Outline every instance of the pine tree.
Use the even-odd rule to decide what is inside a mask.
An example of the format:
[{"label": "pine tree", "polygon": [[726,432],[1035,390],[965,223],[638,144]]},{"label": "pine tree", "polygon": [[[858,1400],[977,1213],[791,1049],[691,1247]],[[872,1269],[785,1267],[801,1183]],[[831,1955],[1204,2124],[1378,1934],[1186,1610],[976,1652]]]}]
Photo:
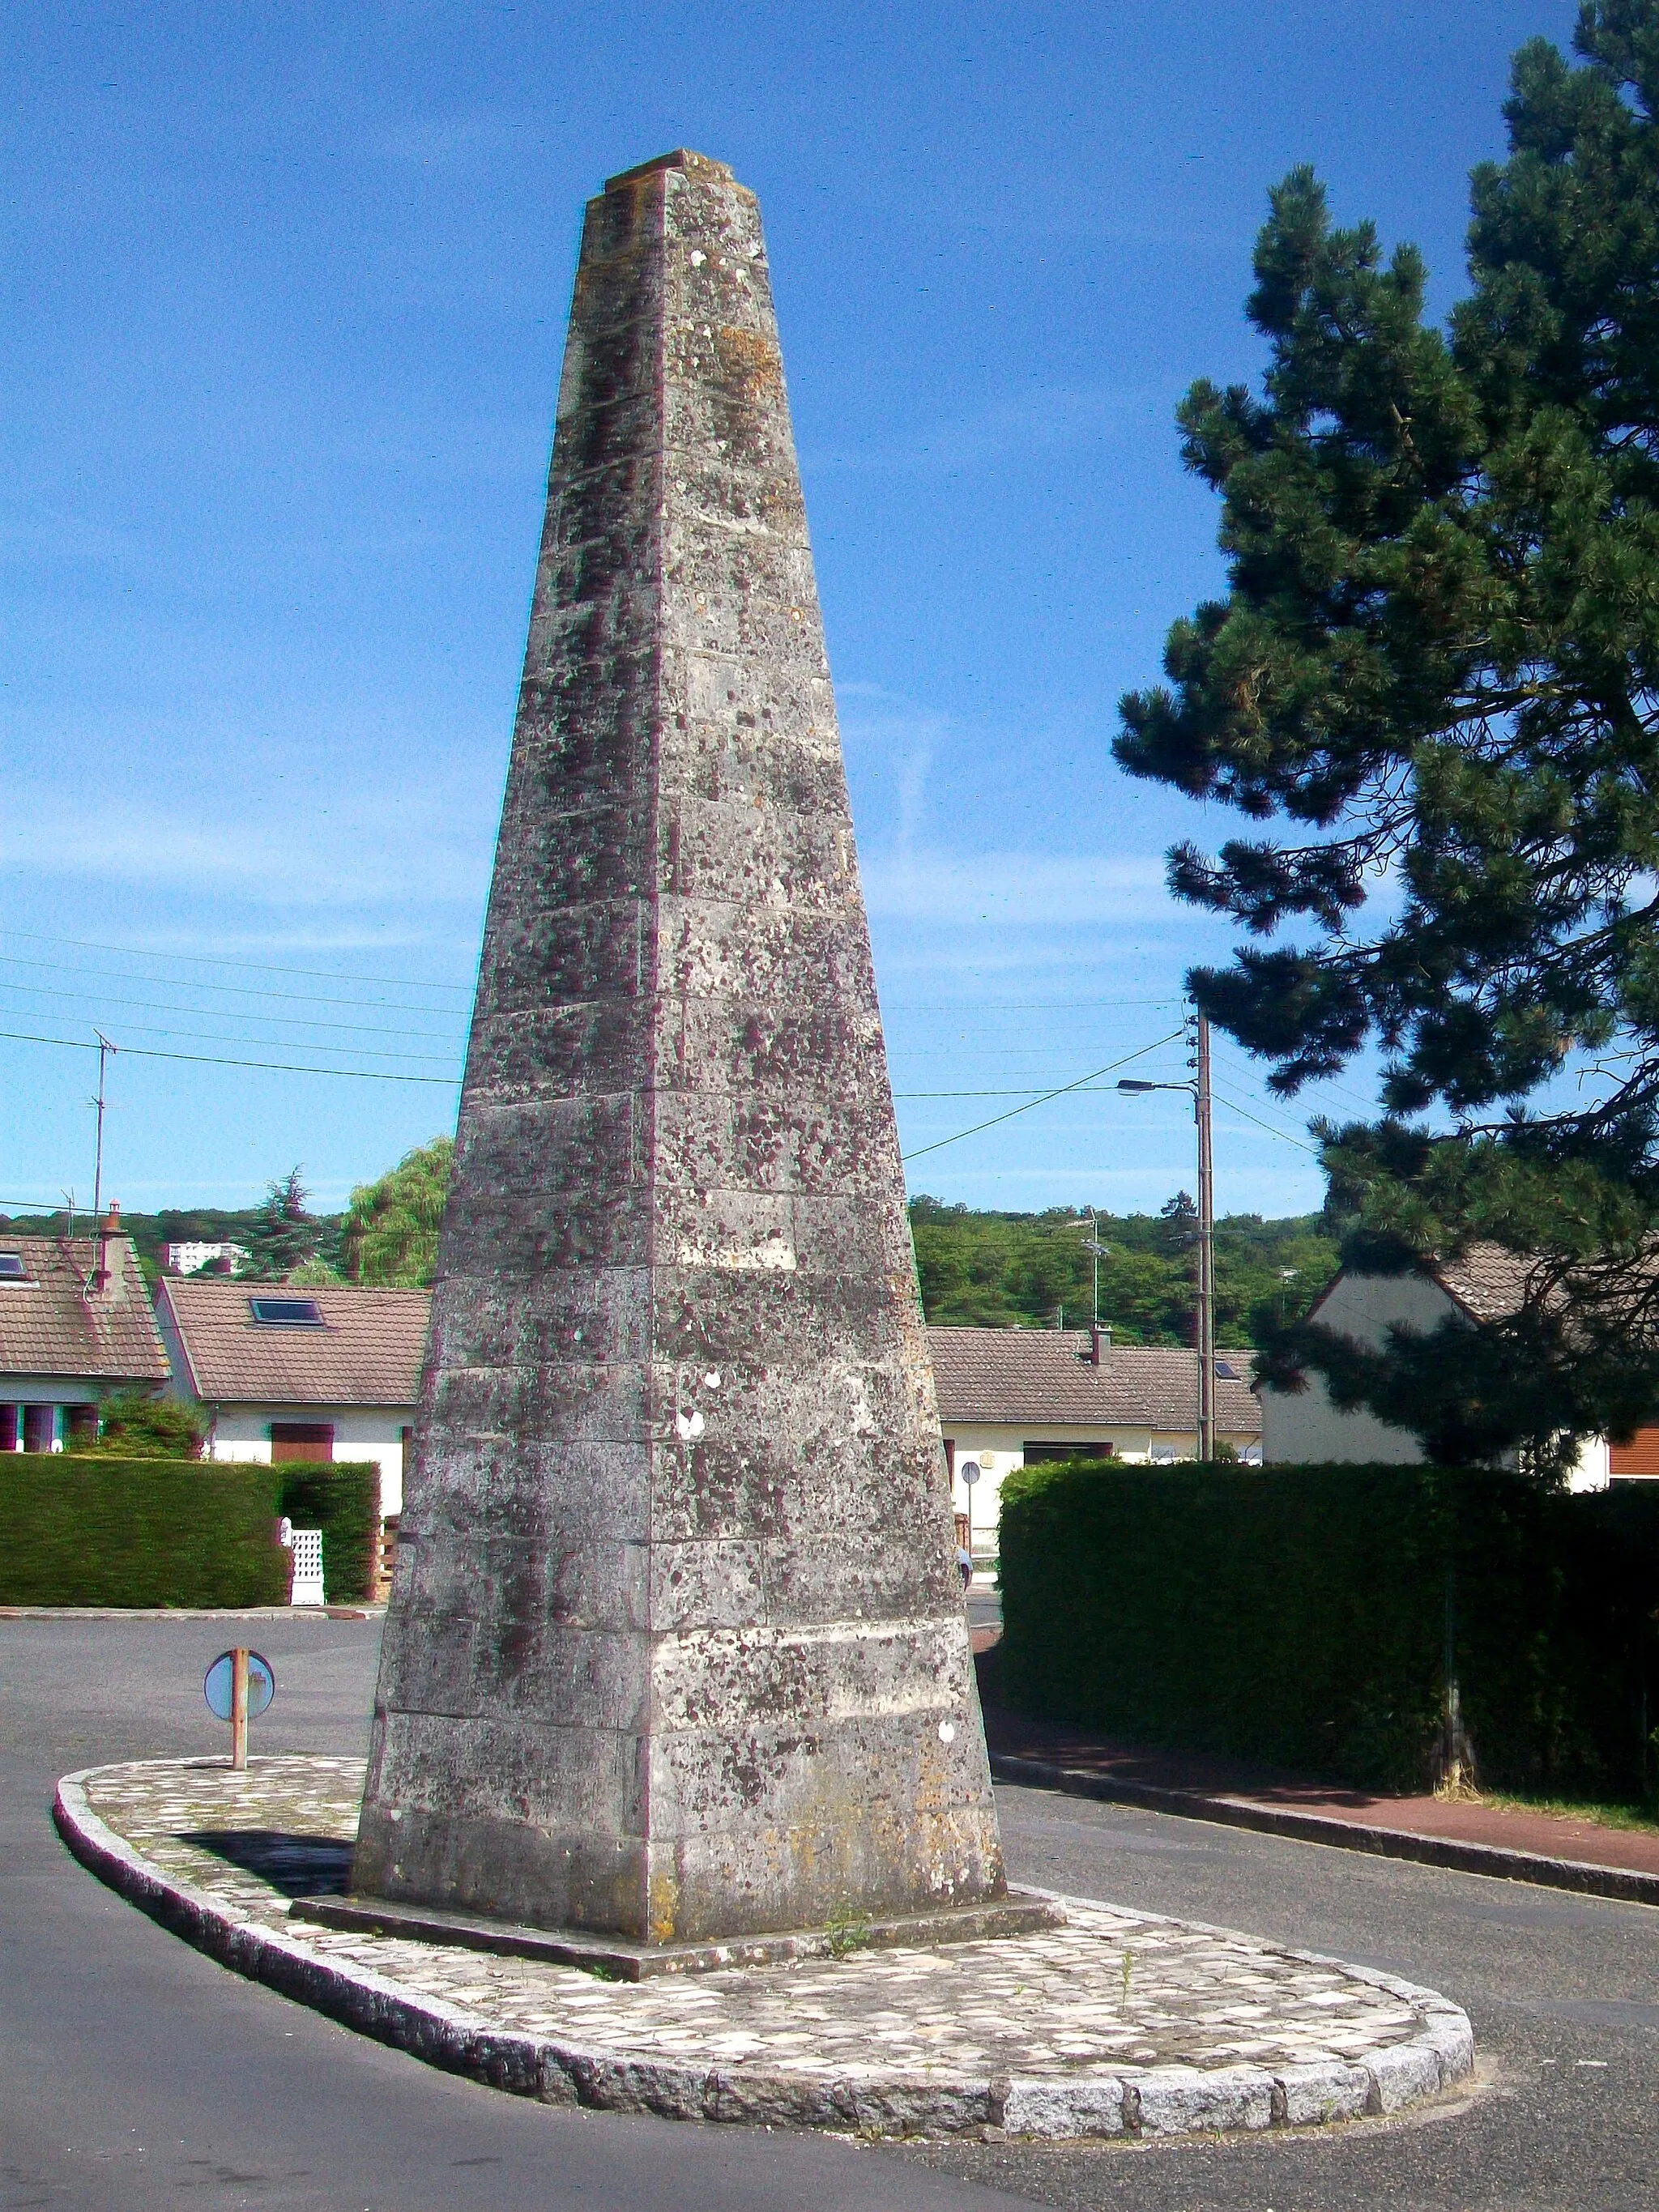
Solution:
[{"label": "pine tree", "polygon": [[324,1249],[328,1227],[312,1213],[299,1166],[270,1183],[250,1239],[252,1257],[247,1273],[263,1279],[283,1279],[308,1263],[327,1256]]},{"label": "pine tree", "polygon": [[1513,62],[1507,161],[1473,173],[1468,294],[1442,331],[1424,320],[1425,264],[1406,245],[1384,259],[1373,227],[1335,228],[1314,173],[1298,168],[1272,194],[1248,310],[1271,356],[1262,392],[1198,383],[1180,410],[1187,463],[1221,494],[1229,592],[1170,629],[1164,687],[1126,697],[1116,755],[1126,768],[1275,827],[1206,855],[1185,844],[1170,855],[1173,888],[1262,939],[1188,981],[1209,1015],[1272,1065],[1271,1085],[1287,1096],[1376,1044],[1385,1057],[1379,1123],[1319,1130],[1350,1252],[1394,1265],[1486,1235],[1538,1257],[1525,1307],[1511,1322],[1359,1360],[1305,1329],[1280,1333],[1279,1374],[1319,1365],[1342,1396],[1412,1425],[1443,1455],[1488,1460],[1520,1447],[1552,1465],[1586,1429],[1626,1432],[1659,1402],[1659,1294],[1651,1285],[1659,1209],[1659,0],[1588,0],[1577,20],[1576,68],[1547,40],[1524,46]]}]

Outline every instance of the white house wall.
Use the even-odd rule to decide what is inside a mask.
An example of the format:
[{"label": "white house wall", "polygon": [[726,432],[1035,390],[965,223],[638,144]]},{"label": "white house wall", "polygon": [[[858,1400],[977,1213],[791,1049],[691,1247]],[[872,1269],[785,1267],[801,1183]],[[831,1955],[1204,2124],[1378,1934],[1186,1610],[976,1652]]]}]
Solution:
[{"label": "white house wall", "polygon": [[1604,1490],[1611,1485],[1611,1448],[1606,1437],[1591,1437],[1585,1441],[1568,1476],[1568,1489],[1574,1492]]},{"label": "white house wall", "polygon": [[0,1403],[32,1404],[49,1403],[59,1406],[99,1402],[124,1387],[119,1382],[106,1378],[20,1375],[13,1374],[0,1377]]},{"label": "white house wall", "polygon": [[340,1461],[374,1461],[380,1468],[380,1513],[386,1519],[401,1513],[404,1459],[402,1431],[414,1420],[414,1407],[375,1408],[289,1405],[220,1407],[214,1415],[208,1455],[216,1460],[270,1462],[273,1457],[270,1425],[300,1421],[331,1424],[334,1431],[333,1457]]},{"label": "white house wall", "polygon": [[[999,1531],[1002,1486],[1008,1475],[1024,1465],[1024,1445],[1027,1440],[1059,1444],[1109,1443],[1113,1457],[1127,1464],[1162,1463],[1196,1456],[1195,1432],[1166,1432],[1142,1427],[1028,1422],[1020,1425],[953,1421],[945,1417],[941,1426],[953,1444],[952,1505],[957,1514],[971,1514],[975,1553],[994,1552]],[[1260,1439],[1255,1432],[1235,1434],[1223,1431],[1218,1440],[1230,1444],[1242,1458],[1259,1456]],[[971,1488],[962,1480],[962,1470],[969,1461],[981,1467],[980,1480]]]},{"label": "white house wall", "polygon": [[[1382,1421],[1368,1410],[1340,1411],[1332,1404],[1323,1377],[1310,1370],[1305,1390],[1293,1395],[1261,1388],[1263,1458],[1270,1464],[1369,1463],[1421,1464],[1425,1457],[1417,1436]],[[1422,1276],[1342,1276],[1316,1308],[1314,1318],[1323,1326],[1371,1350],[1385,1349],[1389,1328],[1403,1328],[1421,1334],[1431,1334],[1447,1316],[1461,1310],[1442,1286]],[[1573,1492],[1606,1489],[1610,1480],[1610,1452],[1604,1437],[1586,1440],[1568,1477],[1568,1486]]]},{"label": "white house wall", "polygon": [[[1333,1405],[1322,1378],[1310,1370],[1305,1390],[1293,1394],[1261,1388],[1263,1460],[1271,1463],[1421,1463],[1424,1455],[1416,1436],[1382,1421],[1369,1411],[1341,1412]],[[1441,1286],[1420,1276],[1345,1276],[1340,1277],[1312,1316],[1321,1325],[1373,1351],[1385,1349],[1389,1328],[1400,1326],[1426,1335],[1459,1310]]]}]

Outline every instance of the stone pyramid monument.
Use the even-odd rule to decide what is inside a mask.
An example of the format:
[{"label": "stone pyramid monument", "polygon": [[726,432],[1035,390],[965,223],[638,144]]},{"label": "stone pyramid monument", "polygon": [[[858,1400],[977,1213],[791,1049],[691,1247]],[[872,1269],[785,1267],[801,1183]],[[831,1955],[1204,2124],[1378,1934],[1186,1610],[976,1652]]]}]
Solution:
[{"label": "stone pyramid monument", "polygon": [[354,1887],[373,1897],[663,1945],[988,1903],[1006,1895],[840,747],[757,200],[720,164],[681,150],[614,179],[587,208],[562,384],[544,537],[476,1002],[421,1412],[386,1632]]}]

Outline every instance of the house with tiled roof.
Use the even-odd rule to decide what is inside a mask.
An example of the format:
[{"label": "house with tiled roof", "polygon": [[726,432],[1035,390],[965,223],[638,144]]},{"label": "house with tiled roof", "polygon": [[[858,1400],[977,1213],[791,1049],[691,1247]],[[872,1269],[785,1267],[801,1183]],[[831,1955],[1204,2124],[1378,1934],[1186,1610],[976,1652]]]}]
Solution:
[{"label": "house with tiled roof", "polygon": [[90,1237],[33,1237],[0,1231],[0,1450],[52,1451],[96,1436],[100,1403],[119,1390],[161,1389],[168,1380],[169,1367],[132,1243],[120,1232],[118,1210],[112,1206],[96,1233]]},{"label": "house with tiled roof", "polygon": [[425,1290],[343,1285],[299,1286],[193,1275],[162,1280],[157,1291],[156,1317],[171,1364],[172,1394],[200,1405],[208,1418],[208,1455],[222,1460],[373,1460],[380,1467],[382,1516],[394,1519],[401,1511],[404,1453],[415,1417],[431,1297]]},{"label": "house with tiled roof", "polygon": [[[1199,1377],[1195,1353],[1189,1349],[1115,1345],[1109,1332],[933,1326],[927,1329],[945,1452],[958,1523],[969,1523],[975,1552],[994,1550],[1002,1483],[1013,1470],[1038,1459],[1099,1457],[1148,1464],[1196,1456]],[[1217,1437],[1243,1461],[1261,1457],[1261,1411],[1250,1383],[1250,1352],[1223,1350],[1215,1354]]]},{"label": "house with tiled roof", "polygon": [[[1475,1242],[1455,1259],[1426,1258],[1411,1273],[1385,1275],[1343,1269],[1310,1311],[1309,1320],[1368,1349],[1384,1349],[1390,1328],[1429,1335],[1448,1319],[1474,1323],[1500,1319],[1522,1306],[1533,1262],[1492,1242]],[[1272,1463],[1420,1463],[1424,1451],[1415,1435],[1383,1422],[1367,1409],[1344,1411],[1333,1405],[1322,1377],[1309,1370],[1304,1389],[1293,1393],[1262,1387],[1263,1460]],[[1574,1490],[1605,1489],[1610,1480],[1659,1478],[1659,1428],[1639,1431],[1629,1444],[1614,1446],[1605,1438],[1587,1439],[1569,1481]]]}]

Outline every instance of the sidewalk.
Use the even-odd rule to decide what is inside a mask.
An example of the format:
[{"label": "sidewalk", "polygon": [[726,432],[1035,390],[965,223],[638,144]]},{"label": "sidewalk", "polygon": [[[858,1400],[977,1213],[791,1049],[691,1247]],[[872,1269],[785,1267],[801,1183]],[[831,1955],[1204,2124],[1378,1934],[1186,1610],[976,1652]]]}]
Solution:
[{"label": "sidewalk", "polygon": [[359,1604],[237,1607],[107,1607],[69,1606],[0,1605],[0,1620],[108,1620],[190,1622],[210,1620],[297,1621],[379,1619],[386,1613],[385,1601],[366,1601]]},{"label": "sidewalk", "polygon": [[1221,1758],[1132,1746],[1062,1725],[1024,1719],[995,1702],[995,1671],[981,1667],[988,1742],[995,1778],[1364,1851],[1659,1905],[1659,1832],[1613,1829],[1577,1818],[1437,1799],[1431,1796],[1393,1796],[1323,1784]]}]

